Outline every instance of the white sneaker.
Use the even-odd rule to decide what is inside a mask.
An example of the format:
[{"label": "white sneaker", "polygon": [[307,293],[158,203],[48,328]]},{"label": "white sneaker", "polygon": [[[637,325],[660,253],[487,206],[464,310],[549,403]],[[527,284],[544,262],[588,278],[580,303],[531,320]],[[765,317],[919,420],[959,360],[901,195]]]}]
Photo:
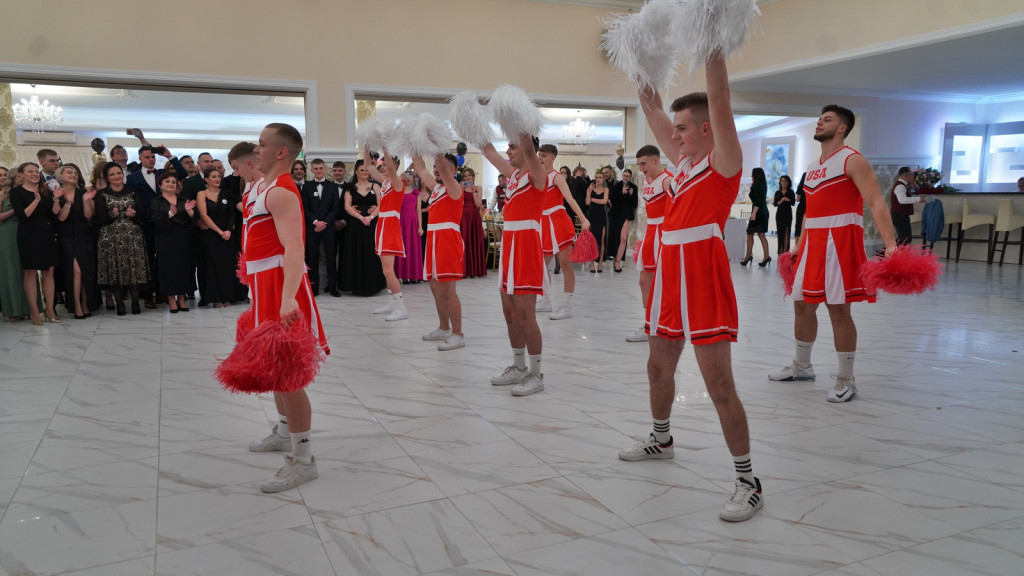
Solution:
[{"label": "white sneaker", "polygon": [[305,464],[290,456],[285,456],[286,464],[275,474],[274,478],[264,481],[261,485],[261,490],[266,493],[275,493],[291,489],[318,477],[318,470],[314,456],[309,464]]},{"label": "white sneaker", "polygon": [[549,319],[554,320],[568,319],[574,317],[570,306],[562,306],[556,311],[549,315]]},{"label": "white sneaker", "polygon": [[395,321],[408,319],[408,312],[404,307],[400,307],[393,310],[385,319],[387,321]]},{"label": "white sneaker", "polygon": [[387,305],[381,307],[374,310],[374,314],[389,314],[395,310],[395,307],[392,299],[390,299]]},{"label": "white sneaker", "polygon": [[431,332],[427,333],[422,336],[422,340],[427,341],[445,341],[451,334],[451,330],[443,330],[439,328]]},{"label": "white sneaker", "polygon": [[620,450],[618,455],[621,460],[630,461],[638,461],[650,459],[670,459],[674,458],[674,454],[673,441],[671,436],[667,444],[662,444],[657,441],[653,433],[648,438],[635,444],[629,448]]},{"label": "white sneaker", "polygon": [[543,297],[538,300],[535,309],[536,312],[552,312],[552,305],[549,297]]},{"label": "white sneaker", "polygon": [[759,479],[755,478],[755,487],[742,478],[737,478],[735,483],[736,489],[734,494],[725,504],[720,512],[720,518],[725,521],[734,522],[744,521],[750,518],[763,507],[762,489]]},{"label": "white sneaker", "polygon": [[809,364],[805,367],[800,366],[794,359],[791,365],[784,367],[778,372],[769,374],[769,379],[775,381],[814,381],[816,377],[813,371],[813,366]]},{"label": "white sneaker", "polygon": [[520,383],[514,386],[511,390],[511,394],[514,396],[527,396],[544,390],[543,375],[538,376],[532,373],[528,372]]},{"label": "white sneaker", "polygon": [[836,375],[831,376],[836,379],[836,383],[833,389],[829,391],[827,398],[829,402],[837,403],[848,402],[856,396],[858,392],[855,382],[855,377],[848,378]]},{"label": "white sneaker", "polygon": [[445,341],[438,345],[438,350],[442,351],[446,351],[465,347],[465,340],[463,335],[450,334]]},{"label": "white sneaker", "polygon": [[625,338],[627,342],[646,342],[650,339],[644,328],[641,328]]},{"label": "white sneaker", "polygon": [[264,438],[252,442],[249,446],[249,451],[256,452],[290,451],[292,446],[290,437],[282,438],[277,433],[278,425],[274,425],[271,434]]},{"label": "white sneaker", "polygon": [[499,375],[491,378],[490,381],[491,385],[496,386],[502,386],[520,384],[530,372],[526,369],[519,370],[515,365],[510,365]]}]

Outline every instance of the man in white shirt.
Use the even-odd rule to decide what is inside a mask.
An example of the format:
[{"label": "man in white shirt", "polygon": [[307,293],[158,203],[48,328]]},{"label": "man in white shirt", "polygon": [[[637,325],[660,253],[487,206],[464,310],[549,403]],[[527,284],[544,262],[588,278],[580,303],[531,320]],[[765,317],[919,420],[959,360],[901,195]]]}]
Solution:
[{"label": "man in white shirt", "polygon": [[913,175],[910,167],[901,167],[898,172],[897,179],[894,183],[890,193],[890,211],[897,238],[897,245],[909,245],[912,240],[912,232],[910,220],[910,216],[914,214],[914,204],[927,201],[927,196],[912,196],[913,180]]}]

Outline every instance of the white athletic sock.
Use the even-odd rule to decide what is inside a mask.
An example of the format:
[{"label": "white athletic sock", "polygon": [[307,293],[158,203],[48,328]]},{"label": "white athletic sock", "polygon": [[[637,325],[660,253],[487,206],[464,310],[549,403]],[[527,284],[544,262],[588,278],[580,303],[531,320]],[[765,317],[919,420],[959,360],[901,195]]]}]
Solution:
[{"label": "white athletic sock", "polygon": [[838,376],[845,378],[853,378],[853,368],[855,356],[855,351],[847,352],[837,352],[839,367]]},{"label": "white athletic sock", "polygon": [[565,293],[565,306],[571,308],[572,304],[573,297],[573,293],[571,292],[567,292],[569,293]]},{"label": "white athletic sock", "polygon": [[298,433],[291,433],[292,447],[292,457],[305,464],[310,463],[312,459],[311,450],[311,444],[310,431]]},{"label": "white athletic sock", "polygon": [[523,371],[527,370],[526,359],[526,348],[513,348],[513,355],[514,365],[518,370]]},{"label": "white athletic sock", "polygon": [[532,374],[538,377],[542,375],[541,368],[541,360],[542,356],[539,354],[535,355],[529,355],[529,361],[530,367],[529,369]]},{"label": "white athletic sock", "polygon": [[755,486],[756,484],[752,471],[752,466],[749,452],[748,454],[740,456],[734,456],[734,462],[737,478],[741,478],[747,481],[751,486]]},{"label": "white athletic sock", "polygon": [[655,439],[661,444],[667,444],[671,438],[670,429],[670,419],[658,420],[660,419],[653,419],[653,432]]},{"label": "white athletic sock", "polygon": [[279,419],[279,423],[277,427],[277,435],[282,438],[289,438],[289,429],[286,416],[278,413]]},{"label": "white athletic sock", "polygon": [[805,342],[797,340],[795,342],[796,346],[795,359],[800,366],[805,368],[811,365],[811,353],[814,342]]}]

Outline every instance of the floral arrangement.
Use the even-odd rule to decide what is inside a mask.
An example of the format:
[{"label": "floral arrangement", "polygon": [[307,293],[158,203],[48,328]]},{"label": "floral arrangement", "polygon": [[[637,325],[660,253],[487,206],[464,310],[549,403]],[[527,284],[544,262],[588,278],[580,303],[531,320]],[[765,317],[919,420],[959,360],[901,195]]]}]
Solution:
[{"label": "floral arrangement", "polygon": [[932,188],[941,181],[942,176],[940,172],[933,168],[923,168],[913,173],[914,180],[918,187],[923,188]]}]

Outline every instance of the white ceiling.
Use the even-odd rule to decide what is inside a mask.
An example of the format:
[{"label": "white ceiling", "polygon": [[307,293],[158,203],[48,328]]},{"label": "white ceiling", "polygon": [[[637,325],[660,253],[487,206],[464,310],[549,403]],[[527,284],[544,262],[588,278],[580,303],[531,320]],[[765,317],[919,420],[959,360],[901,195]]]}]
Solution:
[{"label": "white ceiling", "polygon": [[919,44],[898,48],[889,48],[830,62],[809,62],[793,66],[788,70],[766,71],[737,75],[732,82],[732,90],[796,93],[839,94],[981,102],[993,99],[1024,99],[1024,23],[1018,22],[1007,27],[936,41],[924,39]]}]

